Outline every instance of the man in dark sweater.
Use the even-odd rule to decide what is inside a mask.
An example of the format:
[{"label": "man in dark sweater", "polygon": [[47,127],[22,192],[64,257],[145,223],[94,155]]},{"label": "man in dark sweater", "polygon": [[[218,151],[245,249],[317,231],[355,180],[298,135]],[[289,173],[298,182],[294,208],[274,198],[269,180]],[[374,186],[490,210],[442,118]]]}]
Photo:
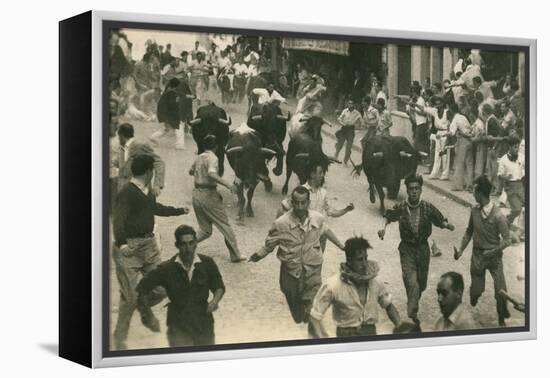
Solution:
[{"label": "man in dark sweater", "polygon": [[[150,294],[156,287],[161,286],[166,290],[169,300],[167,318],[167,338],[170,346],[181,346],[210,345],[215,343],[213,312],[217,310],[219,304],[225,292],[225,286],[217,265],[211,257],[196,253],[197,243],[197,234],[191,226],[181,225],[175,231],[175,245],[178,249],[178,253],[168,260],[162,263],[154,270],[146,274],[137,287],[138,297],[138,308],[142,316],[143,324],[155,332],[159,331],[156,320],[149,317],[150,311]],[[213,298],[208,302],[210,292]]]},{"label": "man in dark sweater", "polygon": [[408,197],[406,201],[395,205],[392,209],[387,210],[384,216],[384,227],[377,233],[383,241],[386,227],[389,223],[398,221],[401,240],[399,248],[403,279],[407,295],[407,309],[408,315],[418,326],[420,322],[418,318],[419,301],[423,292],[427,286],[430,256],[430,250],[428,239],[432,232],[432,225],[453,231],[453,227],[435,206],[428,202],[420,199],[423,182],[422,176],[413,174],[405,179]]},{"label": "man in dark sweater", "polygon": [[507,219],[500,209],[491,202],[490,195],[493,186],[486,176],[479,176],[474,183],[474,196],[478,205],[471,210],[470,220],[459,249],[455,249],[455,259],[459,259],[473,237],[473,250],[471,258],[471,276],[470,299],[471,305],[475,307],[485,288],[485,274],[488,269],[493,278],[499,326],[505,326],[505,319],[510,316],[507,306],[506,299],[499,294],[501,290],[507,291],[502,259],[503,250],[511,244]]},{"label": "man in dark sweater", "polygon": [[[131,319],[137,304],[137,297],[136,288],[140,274],[144,274],[154,269],[160,262],[160,252],[153,233],[155,215],[162,216],[175,216],[189,213],[188,208],[177,208],[166,206],[156,202],[156,198],[151,189],[154,159],[148,155],[137,155],[131,163],[132,179],[121,190],[116,199],[113,224],[115,244],[113,248],[113,257],[116,267],[116,273],[120,288],[119,314],[114,333],[115,350],[126,349],[126,343]],[[153,293],[156,299],[151,299],[151,303],[160,301],[163,296],[163,292],[157,291]],[[152,312],[148,316],[152,318]]]}]

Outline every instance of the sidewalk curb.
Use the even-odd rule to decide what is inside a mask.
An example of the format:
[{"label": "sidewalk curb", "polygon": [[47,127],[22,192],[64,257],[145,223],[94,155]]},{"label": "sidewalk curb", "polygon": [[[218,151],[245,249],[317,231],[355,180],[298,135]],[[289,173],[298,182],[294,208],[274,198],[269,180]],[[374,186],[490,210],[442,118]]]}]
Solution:
[{"label": "sidewalk curb", "polygon": [[[437,193],[444,196],[453,201],[465,207],[470,208],[474,206],[472,203],[464,199],[448,190],[442,188],[430,182],[428,178],[424,180],[424,185]],[[327,136],[333,140],[337,140],[334,134],[322,129],[322,133]],[[354,144],[352,146],[352,150],[357,152],[362,153],[362,149],[358,145]],[[424,178],[427,175],[423,175]]]}]

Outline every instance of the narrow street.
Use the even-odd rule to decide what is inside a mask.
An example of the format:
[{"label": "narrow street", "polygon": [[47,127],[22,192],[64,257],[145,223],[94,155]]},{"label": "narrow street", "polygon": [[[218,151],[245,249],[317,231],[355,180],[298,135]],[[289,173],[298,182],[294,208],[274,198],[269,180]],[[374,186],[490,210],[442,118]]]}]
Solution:
[{"label": "narrow street", "polygon": [[[198,252],[213,257],[220,269],[226,285],[226,293],[215,315],[215,331],[217,344],[300,339],[308,337],[306,327],[293,322],[283,295],[279,288],[279,262],[274,253],[257,263],[230,264],[229,256],[220,233],[215,229],[213,236],[199,245]],[[330,167],[326,179],[329,196],[336,207],[343,207],[352,201],[356,207],[354,211],[340,218],[329,219],[330,226],[342,241],[354,235],[364,235],[374,247],[369,253],[369,259],[377,260],[381,267],[379,280],[385,284],[402,318],[406,319],[406,298],[397,248],[400,240],[397,224],[389,225],[384,242],[378,239],[377,231],[383,224],[378,201],[374,204],[369,203],[366,178],[362,174],[358,179],[351,176],[351,167],[337,164]],[[468,290],[470,283],[469,273],[471,246],[457,263],[453,257],[453,245],[459,246],[469,215],[469,209],[425,187],[422,198],[437,206],[456,228],[454,232],[435,228],[432,236],[444,254],[440,257],[432,258],[428,286],[421,300],[419,317],[424,331],[431,330],[439,314],[435,288],[441,274],[453,270],[463,274],[466,286],[464,301],[469,308]],[[166,137],[157,150],[166,163],[166,185],[158,200],[165,205],[188,206],[192,211],[188,215],[170,218],[157,217],[157,229],[162,241],[162,256],[164,260],[175,254],[173,231],[181,223],[197,226],[191,203],[192,179],[187,173],[196,155],[196,146],[190,134],[185,139],[186,150],[174,149],[175,137]],[[273,177],[273,190],[268,194],[260,183],[255,193],[253,203],[255,218],[245,218],[244,224],[237,224],[237,198],[224,188],[219,188],[242,253],[249,256],[261,246],[282,199],[281,190],[284,180],[283,176]],[[165,331],[165,308],[162,303],[153,309],[162,322],[162,333],[154,334],[142,325],[137,314],[133,318],[128,341],[128,349],[167,347]],[[524,282],[515,278],[523,273],[524,244],[518,244],[507,249],[504,254],[505,272],[509,293],[519,298],[524,298]],[[488,273],[486,290],[473,314],[482,327],[497,327],[497,319],[492,279]],[[324,257],[323,274],[324,279],[334,274],[345,257],[334,245],[328,243]],[[231,128],[237,128],[246,118],[246,107],[244,103],[224,106],[233,121]],[[117,316],[118,288],[113,265],[111,260],[111,319],[113,326]],[[157,123],[128,121],[134,125],[138,139],[144,139],[160,127]],[[512,317],[507,321],[510,326],[524,325],[524,315],[509,307]],[[393,326],[381,310],[381,319],[377,333],[390,333]],[[324,137],[324,151],[330,156],[334,151],[334,140]],[[324,318],[330,335],[336,331],[328,312]],[[225,178],[232,182],[234,173],[226,161]],[[354,150],[352,157],[355,162],[360,162],[360,154]],[[405,199],[405,188],[401,186],[399,200]],[[293,175],[289,189],[299,184]],[[393,201],[387,200],[386,207],[393,207]],[[217,105],[222,106],[221,101],[214,96]],[[405,132],[392,129],[392,133],[399,134]],[[288,109],[283,106],[284,115]]]}]

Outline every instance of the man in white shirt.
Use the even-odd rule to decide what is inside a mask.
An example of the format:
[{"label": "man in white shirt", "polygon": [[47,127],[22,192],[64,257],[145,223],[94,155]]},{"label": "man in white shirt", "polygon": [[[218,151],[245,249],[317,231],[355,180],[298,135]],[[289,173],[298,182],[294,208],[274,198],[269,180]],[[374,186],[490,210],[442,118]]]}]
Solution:
[{"label": "man in white shirt", "polygon": [[336,131],[335,135],[337,139],[335,147],[335,152],[334,159],[338,161],[338,156],[345,143],[346,145],[344,160],[344,164],[347,164],[351,156],[351,151],[355,135],[355,129],[361,127],[363,121],[360,113],[355,109],[355,105],[352,99],[349,99],[347,108],[343,110],[337,121],[342,126],[340,130]]},{"label": "man in white shirt", "polygon": [[476,91],[480,92],[483,96],[483,100],[486,101],[484,100],[494,99],[494,95],[492,89],[492,88],[496,88],[498,82],[494,81],[484,81],[478,76],[477,76],[472,79],[473,85],[473,90]]},{"label": "man in white shirt", "polygon": [[345,246],[346,262],[341,264],[340,272],[331,277],[321,286],[314,299],[310,315],[309,333],[315,338],[329,337],[322,323],[323,314],[332,306],[333,319],[337,326],[336,333],[337,337],[376,335],[376,325],[379,319],[378,307],[382,308],[396,327],[401,321],[398,311],[392,302],[392,298],[383,283],[376,279],[379,269],[377,263],[368,259],[367,250],[371,247],[368,241],[360,236],[346,240]]},{"label": "man in white shirt", "polygon": [[277,101],[281,103],[285,103],[286,99],[279,94],[274,88],[273,83],[269,83],[266,88],[256,88],[252,90],[252,93],[258,96],[258,104],[263,105],[270,102]]},{"label": "man in white shirt", "polygon": [[[455,153],[455,158],[454,162],[455,168],[452,190],[455,191],[472,190],[474,162],[473,157],[473,144],[471,140],[473,136],[471,124],[464,114],[465,108],[460,108],[460,112],[455,114],[451,122],[449,129],[450,135],[456,136]],[[455,104],[453,110],[458,110]]]},{"label": "man in white shirt", "polygon": [[525,167],[524,158],[519,155],[519,147],[521,142],[519,138],[512,137],[508,140],[509,146],[509,152],[500,158],[498,164],[498,176],[504,183],[504,189],[507,195],[507,198],[510,205],[511,211],[507,218],[510,227],[516,218],[521,214],[522,207],[524,206],[524,185],[523,181],[525,172]]},{"label": "man in white shirt", "polygon": [[437,287],[438,301],[442,315],[437,321],[434,328],[437,331],[464,330],[477,328],[477,325],[473,319],[471,312],[463,305],[462,300],[464,288],[464,281],[461,273],[449,272],[442,275]]},{"label": "man in white shirt", "polygon": [[[310,202],[309,209],[318,212],[326,218],[331,217],[338,218],[354,210],[354,204],[350,203],[344,208],[338,209],[331,205],[328,200],[328,195],[327,191],[323,186],[325,183],[325,177],[328,167],[317,160],[308,164],[307,169],[307,174],[308,180],[303,186],[310,192]],[[281,202],[281,207],[277,214],[277,218],[279,217],[291,209],[292,204],[290,196]],[[320,241],[322,251],[324,251],[326,246],[326,238],[322,237]]]},{"label": "man in white shirt", "polygon": [[411,88],[412,96],[407,108],[414,111],[414,115],[416,126],[415,131],[413,136],[415,149],[420,152],[429,153],[430,147],[430,140],[429,142],[430,135],[427,123],[426,113],[422,110],[425,106],[425,101],[420,94],[421,88],[420,86],[412,86]]}]

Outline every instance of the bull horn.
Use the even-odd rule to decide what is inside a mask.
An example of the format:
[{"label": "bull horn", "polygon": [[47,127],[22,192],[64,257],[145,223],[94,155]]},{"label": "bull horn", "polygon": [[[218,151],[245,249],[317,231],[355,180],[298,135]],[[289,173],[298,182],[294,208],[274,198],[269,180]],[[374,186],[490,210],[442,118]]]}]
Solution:
[{"label": "bull horn", "polygon": [[203,121],[202,120],[201,118],[196,118],[190,121],[189,122],[190,125],[194,125],[199,123]]},{"label": "bull horn", "polygon": [[282,115],[277,115],[276,117],[278,118],[276,119],[288,121],[288,118],[286,116]]},{"label": "bull horn", "polygon": [[229,155],[236,153],[239,153],[243,151],[243,147],[241,146],[235,146],[237,147],[233,147],[227,150],[226,149],[226,154]]},{"label": "bull horn", "polygon": [[298,155],[297,153],[295,157],[298,158],[309,158],[309,153],[299,153]]},{"label": "bull horn", "polygon": [[225,119],[220,118],[218,119],[219,123],[226,125],[229,125],[230,123],[230,121]]},{"label": "bull horn", "polygon": [[374,158],[375,157],[381,157],[379,158],[383,157],[384,153],[382,152],[376,152],[372,154]]},{"label": "bull horn", "polygon": [[419,155],[421,155],[423,157],[427,157],[430,155],[427,153],[422,151],[418,151]]},{"label": "bull horn", "polygon": [[264,147],[260,148],[260,149],[263,154],[269,155],[273,156],[271,155],[276,155],[276,152],[274,150],[267,148]]},{"label": "bull horn", "polygon": [[251,116],[251,119],[255,121],[258,121],[262,119],[262,115],[253,115],[255,116]]},{"label": "bull horn", "polygon": [[404,151],[400,151],[400,156],[403,157],[407,157],[407,158],[412,156],[413,155]]}]

